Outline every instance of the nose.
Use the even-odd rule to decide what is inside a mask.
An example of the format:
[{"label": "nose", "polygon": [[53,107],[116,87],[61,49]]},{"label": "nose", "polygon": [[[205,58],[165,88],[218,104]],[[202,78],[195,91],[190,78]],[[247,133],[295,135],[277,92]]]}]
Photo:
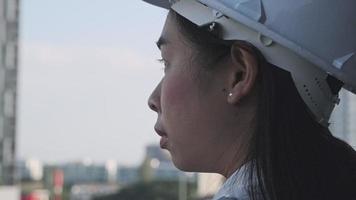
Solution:
[{"label": "nose", "polygon": [[161,82],[160,82],[153,91],[148,100],[148,105],[150,109],[158,113],[159,113],[161,109],[160,108],[160,100],[161,86]]}]

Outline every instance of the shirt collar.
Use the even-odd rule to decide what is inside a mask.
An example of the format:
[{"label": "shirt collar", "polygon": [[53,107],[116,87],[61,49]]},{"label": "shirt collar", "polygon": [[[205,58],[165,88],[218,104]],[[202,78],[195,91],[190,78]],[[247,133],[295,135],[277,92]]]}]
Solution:
[{"label": "shirt collar", "polygon": [[[248,182],[248,177],[249,173],[248,172],[249,168],[248,168],[250,163],[248,162],[235,171],[225,182],[216,194],[213,199],[213,200],[217,200],[223,197],[230,197],[239,198],[243,199],[248,198],[248,187],[251,183]],[[252,184],[256,184],[256,181],[253,181]]]}]

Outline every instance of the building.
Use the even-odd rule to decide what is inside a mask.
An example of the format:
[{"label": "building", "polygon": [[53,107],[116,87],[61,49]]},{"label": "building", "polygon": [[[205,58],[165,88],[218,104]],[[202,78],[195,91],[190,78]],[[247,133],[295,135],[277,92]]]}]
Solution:
[{"label": "building", "polygon": [[356,148],[356,95],[349,92],[345,90],[341,90],[340,94],[340,98],[341,100],[339,105],[337,106],[332,114],[330,121],[330,129],[334,136],[335,136],[345,141],[355,148]]},{"label": "building", "polygon": [[108,160],[107,162],[106,160],[105,166],[107,174],[107,181],[110,183],[116,183],[117,181],[118,165],[116,161],[114,160]]},{"label": "building", "polygon": [[83,161],[64,163],[65,164],[45,165],[43,171],[43,188],[48,191],[52,199],[65,199],[69,194],[69,199],[74,200],[80,200],[93,199],[93,197],[98,196],[112,194],[118,191],[119,185],[117,182],[117,165],[116,161],[110,160],[105,163],[94,163],[88,160]]},{"label": "building", "polygon": [[18,38],[19,0],[0,0],[0,184],[5,185],[13,185],[15,181],[15,138],[16,132],[15,128],[16,120],[16,98],[17,76],[17,66],[18,62],[17,60]]},{"label": "building", "polygon": [[192,183],[196,183],[197,179],[197,175],[193,173],[184,173],[176,168],[171,160],[170,156],[167,151],[163,150],[158,146],[154,145],[149,145],[151,146],[146,147],[146,155],[143,163],[141,166],[141,177],[143,181],[178,181],[183,180]]},{"label": "building", "polygon": [[73,185],[70,192],[70,200],[91,200],[96,197],[106,196],[109,195],[117,193],[119,189],[118,185],[112,184],[81,184],[77,185]]},{"label": "building", "polygon": [[123,187],[137,183],[140,181],[140,172],[138,167],[128,167],[122,166],[118,168],[117,179],[118,184]]},{"label": "building", "polygon": [[106,183],[110,180],[108,180],[108,175],[107,170],[105,165],[89,163],[75,162],[71,163],[69,163],[58,167],[62,172],[63,170],[64,181],[64,185],[84,184],[95,183]]},{"label": "building", "polygon": [[18,178],[21,182],[35,181],[39,181],[42,180],[43,176],[43,167],[42,163],[38,160],[34,159],[26,159],[28,160],[18,161],[17,163],[17,167],[16,167]]}]

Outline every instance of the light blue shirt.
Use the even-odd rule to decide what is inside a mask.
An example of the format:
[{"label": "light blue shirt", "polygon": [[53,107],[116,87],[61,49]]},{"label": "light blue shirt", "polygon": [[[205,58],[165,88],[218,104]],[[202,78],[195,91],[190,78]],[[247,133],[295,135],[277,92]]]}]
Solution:
[{"label": "light blue shirt", "polygon": [[248,192],[249,187],[251,184],[256,185],[257,185],[257,179],[253,179],[252,183],[250,182],[249,184],[248,179],[249,178],[248,167],[249,163],[247,163],[241,167],[234,172],[225,182],[219,190],[215,195],[213,199],[213,200],[226,199],[246,200],[250,200],[250,198]]}]

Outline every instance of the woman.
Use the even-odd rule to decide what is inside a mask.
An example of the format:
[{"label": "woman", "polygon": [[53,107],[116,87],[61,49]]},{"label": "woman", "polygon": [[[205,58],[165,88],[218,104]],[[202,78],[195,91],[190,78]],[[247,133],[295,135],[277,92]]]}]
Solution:
[{"label": "woman", "polygon": [[[303,199],[356,199],[356,152],[347,144],[331,135],[327,123],[335,101],[331,102],[319,97],[320,92],[328,91],[335,98],[346,79],[342,82],[332,76],[322,79],[324,71],[320,71],[303,58],[299,60],[300,68],[281,67],[281,56],[292,63],[297,59],[283,45],[266,49],[275,41],[260,34],[260,45],[252,39],[243,40],[226,36],[227,27],[240,24],[229,24],[232,17],[227,11],[223,13],[213,10],[214,15],[213,20],[203,24],[194,15],[205,13],[204,9],[211,9],[217,1],[204,1],[204,5],[198,2],[186,0],[175,2],[170,10],[160,38],[157,43],[162,55],[162,61],[165,67],[165,75],[149,98],[149,107],[158,114],[155,130],[161,137],[160,145],[171,153],[174,164],[181,170],[195,172],[212,172],[221,174],[228,179],[213,199],[272,199],[284,200]],[[252,34],[251,29],[240,26],[238,31]],[[168,9],[172,5],[156,3],[161,1],[148,1]],[[283,49],[277,54],[270,53],[277,48]],[[316,82],[317,88],[310,84],[310,79]],[[252,18],[257,15],[246,14]]]}]

